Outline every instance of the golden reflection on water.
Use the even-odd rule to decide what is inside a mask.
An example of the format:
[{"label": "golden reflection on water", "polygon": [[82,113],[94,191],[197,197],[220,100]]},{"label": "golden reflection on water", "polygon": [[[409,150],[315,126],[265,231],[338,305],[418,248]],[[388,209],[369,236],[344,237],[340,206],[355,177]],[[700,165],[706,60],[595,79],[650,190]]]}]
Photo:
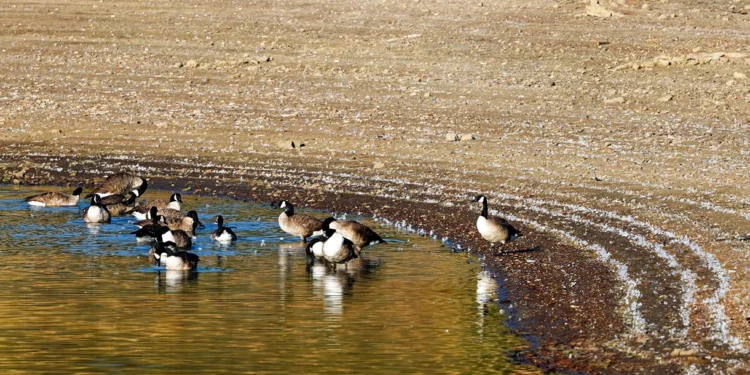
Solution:
[{"label": "golden reflection on water", "polygon": [[[19,372],[88,373],[111,372],[134,373],[287,373],[515,373],[535,370],[510,363],[504,351],[524,346],[522,341],[508,333],[496,303],[496,284],[463,254],[452,254],[431,240],[408,236],[386,227],[377,228],[391,243],[371,248],[356,264],[333,271],[320,264],[307,267],[302,246],[279,231],[274,221],[279,211],[228,200],[183,197],[186,207],[197,209],[204,218],[220,213],[228,217],[241,240],[229,247],[220,247],[209,240],[214,224],[199,232],[194,251],[202,257],[198,273],[165,271],[148,266],[148,245],[137,244],[130,234],[132,218],[114,218],[112,224],[84,226],[79,208],[40,210],[27,209],[20,199],[39,190],[0,189],[0,308],[0,373]],[[147,192],[149,199],[166,196],[169,192]]]}]

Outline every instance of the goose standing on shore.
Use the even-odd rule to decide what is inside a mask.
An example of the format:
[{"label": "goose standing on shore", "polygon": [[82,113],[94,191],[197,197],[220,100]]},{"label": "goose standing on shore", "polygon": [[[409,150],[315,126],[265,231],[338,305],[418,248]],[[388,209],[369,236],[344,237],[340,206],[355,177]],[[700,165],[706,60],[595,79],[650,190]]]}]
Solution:
[{"label": "goose standing on shore", "polygon": [[141,177],[135,176],[125,172],[121,172],[108,176],[103,183],[98,186],[84,198],[88,199],[94,195],[98,195],[102,198],[112,195],[119,194],[124,194],[130,191],[134,193],[138,197],[142,195],[146,190],[148,186],[147,181]]},{"label": "goose standing on shore", "polygon": [[313,233],[322,229],[322,222],[316,218],[303,214],[295,213],[293,205],[287,201],[282,201],[280,207],[280,208],[284,208],[284,212],[281,213],[278,220],[280,228],[285,232],[294,236],[299,236],[304,244],[309,236],[310,237]]},{"label": "goose standing on shore", "polygon": [[522,236],[521,232],[510,224],[508,221],[500,217],[491,217],[488,213],[488,199],[483,195],[478,195],[472,200],[475,202],[480,202],[484,205],[481,213],[477,220],[477,228],[481,236],[486,240],[490,242],[493,249],[495,243],[501,243],[500,254],[504,254],[504,248],[506,244],[511,242]]},{"label": "goose standing on shore", "polygon": [[82,187],[77,187],[70,195],[60,192],[48,192],[31,196],[25,198],[25,202],[32,206],[51,207],[76,206],[78,204],[82,190]]},{"label": "goose standing on shore", "polygon": [[107,223],[111,222],[111,215],[106,206],[101,204],[101,199],[98,195],[94,195],[91,199],[91,205],[83,210],[83,218],[85,223]]}]

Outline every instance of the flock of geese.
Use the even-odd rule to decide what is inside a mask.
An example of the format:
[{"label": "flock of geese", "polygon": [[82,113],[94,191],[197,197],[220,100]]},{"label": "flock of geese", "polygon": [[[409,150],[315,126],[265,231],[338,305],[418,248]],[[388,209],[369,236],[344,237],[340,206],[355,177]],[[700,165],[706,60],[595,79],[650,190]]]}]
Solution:
[{"label": "flock of geese", "polygon": [[[173,193],[168,201],[160,199],[136,203],[136,199],[144,194],[148,186],[146,179],[124,172],[120,172],[109,176],[83,199],[90,199],[90,206],[83,209],[83,222],[88,223],[110,223],[112,216],[134,215],[139,221],[135,224],[140,228],[132,233],[140,243],[144,241],[154,243],[149,252],[149,261],[158,266],[164,265],[167,270],[195,270],[200,259],[197,255],[189,252],[197,227],[205,227],[199,219],[196,211],[181,212],[182,199],[179,193]],[[277,220],[282,231],[300,238],[306,244],[305,251],[309,262],[321,260],[335,269],[337,265],[346,265],[350,261],[359,257],[364,247],[385,242],[380,236],[367,226],[355,221],[336,220],[332,217],[321,220],[302,213],[296,213],[292,204],[285,200],[279,206],[284,209]],[[476,225],[480,235],[492,244],[499,243],[503,252],[506,245],[523,235],[504,218],[490,216],[488,212],[488,199],[483,195],[478,195],[472,201],[482,203],[483,208]],[[58,192],[48,192],[28,197],[24,200],[30,205],[48,207],[77,206],[83,189],[79,186],[70,194]],[[230,227],[226,227],[222,216],[218,215],[214,218],[218,228],[211,235],[212,240],[228,244],[238,239]]]}]

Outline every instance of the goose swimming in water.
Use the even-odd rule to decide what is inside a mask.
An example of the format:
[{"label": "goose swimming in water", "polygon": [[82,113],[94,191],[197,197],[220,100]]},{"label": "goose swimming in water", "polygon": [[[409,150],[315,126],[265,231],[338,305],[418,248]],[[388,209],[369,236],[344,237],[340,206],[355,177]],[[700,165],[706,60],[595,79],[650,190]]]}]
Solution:
[{"label": "goose swimming in water", "polygon": [[83,219],[85,223],[107,223],[111,222],[111,215],[105,206],[101,204],[101,199],[98,195],[94,195],[91,199],[91,205],[83,210]]},{"label": "goose swimming in water", "polygon": [[173,210],[180,211],[182,202],[181,195],[180,193],[173,193],[170,197],[169,201],[161,199],[154,200],[138,206],[133,210],[133,214],[138,220],[142,220],[151,219],[148,215],[151,207],[156,207],[160,211],[168,208]]},{"label": "goose swimming in water", "polygon": [[157,266],[165,265],[166,270],[176,270],[180,271],[195,270],[200,260],[198,255],[184,251],[177,250],[175,244],[169,241],[165,242],[158,238],[156,245],[152,248],[153,252],[153,259],[155,259]]},{"label": "goose swimming in water", "polygon": [[175,243],[176,247],[180,249],[188,249],[192,247],[192,238],[185,231],[181,230],[170,230],[168,226],[162,226],[157,229],[157,240],[159,237],[165,242],[171,242]]},{"label": "goose swimming in water", "polygon": [[60,192],[48,192],[31,196],[25,198],[25,202],[32,206],[51,207],[76,206],[78,204],[82,191],[82,187],[77,187],[70,195]]},{"label": "goose swimming in water", "polygon": [[228,243],[237,240],[237,237],[231,228],[223,226],[224,222],[222,215],[218,215],[216,218],[217,224],[217,228],[210,237],[214,240],[220,242]]},{"label": "goose swimming in water", "polygon": [[112,195],[118,194],[122,195],[130,191],[134,193],[138,197],[142,195],[146,190],[148,186],[147,181],[140,177],[124,172],[119,172],[107,177],[102,184],[98,186],[84,198],[88,199],[94,195],[98,195],[102,198]]}]

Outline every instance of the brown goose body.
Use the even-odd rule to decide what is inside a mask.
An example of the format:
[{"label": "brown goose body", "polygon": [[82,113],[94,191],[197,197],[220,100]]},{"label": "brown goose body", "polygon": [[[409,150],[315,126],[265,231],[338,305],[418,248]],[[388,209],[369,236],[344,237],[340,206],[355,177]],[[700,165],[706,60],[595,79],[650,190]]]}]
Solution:
[{"label": "brown goose body", "polygon": [[[168,227],[172,230],[184,230],[188,235],[193,236],[197,227],[203,225],[198,218],[196,211],[189,211],[186,216],[178,217],[162,217]],[[137,226],[142,228],[153,223],[153,219],[145,219],[147,220],[142,220],[136,223]]]},{"label": "brown goose body", "polygon": [[60,192],[48,192],[28,197],[24,200],[30,205],[35,206],[52,207],[75,206],[78,204],[82,190],[83,189],[79,187],[74,190],[72,194],[67,194]]},{"label": "brown goose body", "polygon": [[182,230],[170,230],[171,234],[171,241],[175,243],[176,247],[180,249],[188,249],[192,247],[192,239],[190,235],[186,232]]},{"label": "brown goose body", "polygon": [[121,172],[108,176],[103,183],[98,186],[90,193],[85,198],[89,198],[96,194],[103,198],[112,195],[121,194],[121,195],[131,191],[138,196],[142,195],[145,191],[147,187],[147,183],[145,179],[125,172]]},{"label": "brown goose body", "polygon": [[[128,193],[128,198],[119,202],[106,204],[107,198],[102,199],[103,205],[105,205],[112,216],[121,216],[126,215],[131,213],[135,204],[136,196],[131,192]],[[113,197],[111,196],[106,198]]]},{"label": "brown goose body", "polygon": [[172,209],[177,211],[181,211],[181,204],[182,202],[180,193],[174,193],[170,198],[170,200],[158,199],[138,205],[133,211],[133,213],[137,218],[142,219],[149,219],[148,213],[149,213],[151,207],[156,207],[160,211],[167,209]]},{"label": "brown goose body", "polygon": [[286,210],[280,214],[278,221],[280,228],[285,232],[294,236],[300,237],[303,242],[315,232],[322,229],[322,222],[319,220],[311,216],[294,212],[294,208],[288,201],[283,201],[280,207]]},{"label": "brown goose body", "polygon": [[329,225],[331,229],[333,229],[347,239],[351,241],[358,250],[359,250],[373,243],[386,243],[380,236],[367,226],[356,221],[332,221]]},{"label": "brown goose body", "polygon": [[488,206],[487,197],[480,195],[473,199],[474,201],[483,203],[483,210],[477,220],[477,228],[482,238],[488,241],[494,246],[495,243],[501,243],[501,252],[506,244],[511,242],[522,236],[522,233],[516,228],[503,218],[489,216],[488,211]]},{"label": "brown goose body", "polygon": [[128,196],[121,194],[115,194],[104,197],[101,198],[101,203],[108,206],[124,202],[124,201],[128,200],[131,194],[135,195],[130,192],[129,191]]},{"label": "brown goose body", "polygon": [[187,215],[184,214],[186,213],[181,212],[181,211],[170,208],[166,208],[162,209],[157,209],[157,215],[162,216],[167,220],[180,220]]}]

